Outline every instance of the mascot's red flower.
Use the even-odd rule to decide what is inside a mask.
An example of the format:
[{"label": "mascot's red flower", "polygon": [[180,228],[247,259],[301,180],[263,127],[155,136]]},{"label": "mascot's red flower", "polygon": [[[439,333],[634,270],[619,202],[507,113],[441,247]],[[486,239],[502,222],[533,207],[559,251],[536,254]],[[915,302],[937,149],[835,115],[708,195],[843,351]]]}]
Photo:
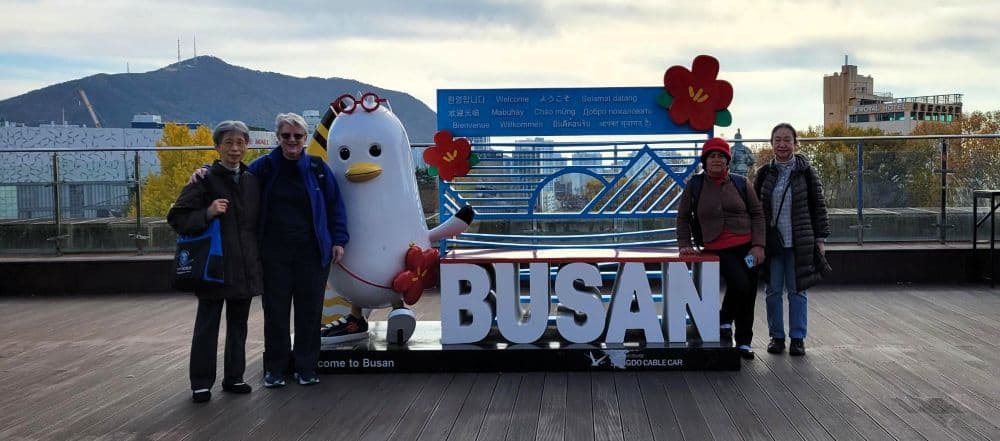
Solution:
[{"label": "mascot's red flower", "polygon": [[717,79],[719,68],[719,60],[707,55],[699,55],[693,61],[691,71],[682,66],[672,66],[665,72],[664,81],[666,92],[660,95],[657,100],[660,105],[668,109],[671,119],[675,124],[680,125],[689,122],[692,128],[703,131],[711,130],[715,125],[728,126],[733,120],[727,108],[733,99],[733,90],[731,84],[726,81]]},{"label": "mascot's red flower", "polygon": [[396,292],[403,294],[403,300],[408,305],[413,305],[418,301],[424,290],[437,286],[439,279],[440,260],[438,250],[434,248],[424,249],[416,245],[411,245],[406,252],[404,270],[395,277],[392,283],[392,289]]},{"label": "mascot's red flower", "polygon": [[448,180],[467,175],[471,169],[479,160],[477,155],[471,152],[471,145],[467,138],[453,139],[452,134],[446,130],[439,130],[434,137],[434,145],[426,149],[423,154],[423,158],[430,166],[428,172],[431,176],[438,175],[444,180]]}]

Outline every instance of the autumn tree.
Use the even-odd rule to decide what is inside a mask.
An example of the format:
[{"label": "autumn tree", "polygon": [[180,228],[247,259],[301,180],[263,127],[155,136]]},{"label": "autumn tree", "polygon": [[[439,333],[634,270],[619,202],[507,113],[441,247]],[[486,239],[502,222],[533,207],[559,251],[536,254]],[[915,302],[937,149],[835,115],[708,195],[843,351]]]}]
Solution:
[{"label": "autumn tree", "polygon": [[[949,169],[955,170],[949,187],[952,193],[948,195],[950,204],[971,205],[971,191],[978,189],[1000,189],[1000,138],[964,138],[961,142],[949,141]],[[963,116],[960,122],[961,134],[993,134],[1000,133],[1000,111],[985,112],[977,111]]]},{"label": "autumn tree", "polygon": [[[157,143],[157,156],[159,164],[159,173],[151,173],[142,179],[141,192],[142,216],[165,216],[193,171],[203,165],[212,163],[218,156],[214,149],[185,150],[171,149],[166,147],[199,146],[213,146],[211,129],[203,125],[192,131],[186,125],[166,123],[163,130],[163,137]],[[135,216],[135,206],[130,210]]]}]

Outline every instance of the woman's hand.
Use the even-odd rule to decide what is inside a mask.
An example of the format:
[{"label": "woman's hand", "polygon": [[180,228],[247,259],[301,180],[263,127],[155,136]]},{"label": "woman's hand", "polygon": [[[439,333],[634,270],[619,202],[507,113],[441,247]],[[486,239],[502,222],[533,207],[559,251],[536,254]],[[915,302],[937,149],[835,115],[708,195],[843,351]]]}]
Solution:
[{"label": "woman's hand", "polygon": [[205,177],[208,173],[208,169],[203,167],[195,170],[189,178],[188,184],[192,184],[198,182]]},{"label": "woman's hand", "polygon": [[753,246],[750,250],[750,255],[752,255],[754,259],[754,266],[761,265],[765,260],[765,256],[764,247],[757,245],[759,246]]},{"label": "woman's hand", "polygon": [[339,245],[334,245],[332,249],[332,263],[336,264],[340,262],[344,255],[344,248]]},{"label": "woman's hand", "polygon": [[679,248],[679,250],[680,255],[691,254],[699,254],[702,252],[701,251],[694,247],[683,247]]},{"label": "woman's hand", "polygon": [[816,245],[820,254],[825,256],[825,241],[821,240],[816,241]]},{"label": "woman's hand", "polygon": [[228,200],[219,198],[213,201],[208,208],[209,219],[215,218],[215,217],[220,215],[226,213],[228,206]]}]

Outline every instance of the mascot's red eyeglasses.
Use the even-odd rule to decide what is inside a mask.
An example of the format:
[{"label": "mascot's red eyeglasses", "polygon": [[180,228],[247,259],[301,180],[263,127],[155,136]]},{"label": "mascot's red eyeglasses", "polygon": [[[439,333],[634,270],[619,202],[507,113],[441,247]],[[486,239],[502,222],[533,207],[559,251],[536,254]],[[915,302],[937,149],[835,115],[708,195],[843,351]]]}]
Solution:
[{"label": "mascot's red eyeglasses", "polygon": [[339,113],[344,113],[351,114],[360,106],[366,112],[372,112],[379,108],[381,102],[389,102],[386,98],[381,98],[373,92],[369,92],[361,95],[360,99],[355,99],[353,95],[349,94],[343,94],[330,103],[331,107]]}]

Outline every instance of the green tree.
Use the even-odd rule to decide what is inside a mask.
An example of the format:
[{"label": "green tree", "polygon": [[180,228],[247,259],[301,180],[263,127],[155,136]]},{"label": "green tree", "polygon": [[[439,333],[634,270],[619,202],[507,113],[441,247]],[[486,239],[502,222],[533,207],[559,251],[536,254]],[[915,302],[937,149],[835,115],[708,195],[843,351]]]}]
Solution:
[{"label": "green tree", "polygon": [[[193,171],[203,165],[212,163],[218,156],[214,149],[188,150],[175,150],[159,147],[157,154],[160,166],[159,173],[150,174],[143,178],[141,185],[142,216],[165,216]],[[157,147],[206,146],[213,146],[211,130],[205,126],[200,126],[195,130],[190,130],[184,125],[168,123],[163,128],[163,137],[157,143]],[[135,206],[130,209],[131,215],[135,215]]]}]

